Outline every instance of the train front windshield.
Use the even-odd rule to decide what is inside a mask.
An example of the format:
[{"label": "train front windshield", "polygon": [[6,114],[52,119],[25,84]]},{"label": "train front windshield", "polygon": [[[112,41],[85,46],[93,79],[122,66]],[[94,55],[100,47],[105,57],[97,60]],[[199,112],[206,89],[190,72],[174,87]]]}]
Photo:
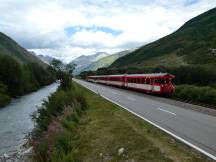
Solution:
[{"label": "train front windshield", "polygon": [[171,84],[172,83],[172,79],[170,78],[158,78],[160,79],[156,79],[155,82],[155,83],[162,84]]}]

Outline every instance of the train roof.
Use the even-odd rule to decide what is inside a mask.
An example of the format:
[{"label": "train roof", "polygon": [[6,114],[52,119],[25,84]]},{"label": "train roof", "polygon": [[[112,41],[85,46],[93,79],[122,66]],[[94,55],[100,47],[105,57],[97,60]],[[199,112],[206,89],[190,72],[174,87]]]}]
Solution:
[{"label": "train roof", "polygon": [[113,75],[104,75],[90,76],[88,77],[121,77],[125,76],[134,77],[148,77],[146,76],[151,77],[162,77],[167,76],[174,77],[174,76],[168,73],[151,73],[149,74],[127,74]]}]

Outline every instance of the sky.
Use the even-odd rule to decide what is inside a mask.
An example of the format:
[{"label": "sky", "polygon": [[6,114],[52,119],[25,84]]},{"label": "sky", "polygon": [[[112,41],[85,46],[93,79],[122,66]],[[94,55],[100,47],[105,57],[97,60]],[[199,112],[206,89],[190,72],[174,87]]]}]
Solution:
[{"label": "sky", "polygon": [[112,54],[127,49],[136,48],[156,40],[175,31],[187,21],[196,16],[212,8],[216,7],[216,0],[0,0],[0,31],[8,35],[28,50],[33,51],[37,54],[48,55],[62,60],[67,63],[73,59],[81,55],[90,55],[99,52],[105,52]]}]

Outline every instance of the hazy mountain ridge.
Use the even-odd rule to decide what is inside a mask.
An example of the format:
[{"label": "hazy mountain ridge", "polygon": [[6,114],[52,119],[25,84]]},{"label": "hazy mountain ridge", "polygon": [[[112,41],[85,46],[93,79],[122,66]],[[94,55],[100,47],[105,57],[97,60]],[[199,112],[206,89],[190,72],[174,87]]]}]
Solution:
[{"label": "hazy mountain ridge", "polygon": [[32,53],[28,51],[24,48],[22,47],[16,42],[12,39],[6,35],[0,32],[0,55],[7,55],[11,56],[16,59],[16,60],[22,64],[31,63],[37,63],[43,66],[48,66],[36,56],[32,54]]},{"label": "hazy mountain ridge", "polygon": [[187,22],[175,32],[156,41],[146,45],[138,49],[131,53],[116,60],[110,67],[113,68],[119,68],[131,66],[149,67],[150,66],[178,66],[188,64],[216,64],[216,57],[214,53],[214,49],[216,49],[216,7],[192,19]]},{"label": "hazy mountain ridge", "polygon": [[88,55],[90,56],[83,55],[75,59],[70,62],[71,64],[75,64],[77,65],[75,71],[74,69],[74,74],[78,74],[86,68],[92,63],[100,59],[109,55],[108,53],[104,52],[99,52],[93,55]]},{"label": "hazy mountain ridge", "polygon": [[37,55],[41,60],[48,64],[50,64],[51,63],[53,59],[54,59],[56,58],[46,55]]},{"label": "hazy mountain ridge", "polygon": [[127,50],[116,53],[102,58],[97,61],[94,62],[84,69],[83,70],[83,71],[87,71],[91,70],[94,71],[98,69],[98,68],[107,67],[111,65],[114,61],[121,57],[126,55],[131,52],[135,50],[136,49],[129,49],[131,50]]}]

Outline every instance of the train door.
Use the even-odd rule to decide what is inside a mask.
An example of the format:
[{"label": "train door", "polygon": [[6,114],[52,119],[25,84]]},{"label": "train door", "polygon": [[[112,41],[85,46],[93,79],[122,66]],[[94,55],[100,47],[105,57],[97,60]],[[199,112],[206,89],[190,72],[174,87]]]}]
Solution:
[{"label": "train door", "polygon": [[154,91],[154,78],[151,78],[150,81],[150,90],[151,92]]},{"label": "train door", "polygon": [[122,75],[122,86],[124,87],[128,86],[126,85],[127,83],[125,74],[123,77]]}]

